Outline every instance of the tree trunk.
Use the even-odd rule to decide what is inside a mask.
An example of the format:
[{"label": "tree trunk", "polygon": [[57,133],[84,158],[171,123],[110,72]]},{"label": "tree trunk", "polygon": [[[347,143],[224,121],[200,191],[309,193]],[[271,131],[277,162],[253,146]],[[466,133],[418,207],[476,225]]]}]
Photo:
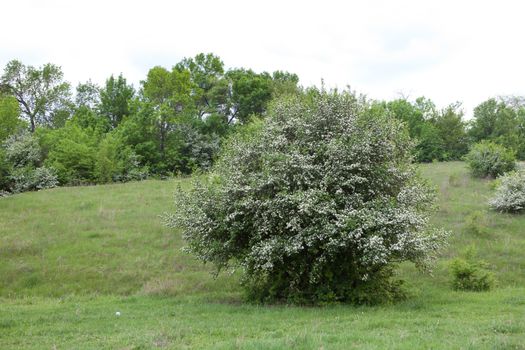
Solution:
[{"label": "tree trunk", "polygon": [[30,116],[30,129],[31,133],[34,133],[36,127],[35,124],[35,118],[34,116]]}]

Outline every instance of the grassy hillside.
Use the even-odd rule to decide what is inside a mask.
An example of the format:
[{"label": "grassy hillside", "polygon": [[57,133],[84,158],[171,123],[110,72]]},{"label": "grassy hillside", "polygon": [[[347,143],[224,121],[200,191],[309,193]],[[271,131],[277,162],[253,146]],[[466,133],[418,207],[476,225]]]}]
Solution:
[{"label": "grassy hillside", "polygon": [[27,193],[0,200],[0,255],[4,262],[0,267],[0,296],[7,297],[35,296],[56,297],[67,295],[127,295],[135,293],[155,294],[160,293],[174,294],[208,288],[211,282],[216,283],[201,265],[181,252],[182,241],[179,234],[168,229],[162,223],[161,215],[171,209],[171,199],[179,185],[186,187],[189,181],[147,181],[136,183],[86,187],[59,188],[35,193]]},{"label": "grassy hillside", "polygon": [[[172,209],[171,200],[177,186],[188,187],[189,180],[151,181],[130,184],[71,188],[61,188],[0,199],[0,349],[40,348],[131,349],[167,348],[271,349],[424,348],[525,348],[525,216],[505,215],[487,211],[486,201],[492,192],[490,181],[470,179],[462,162],[423,165],[422,172],[439,190],[439,209],[434,216],[434,222],[452,231],[451,243],[439,261],[432,276],[422,275],[408,264],[401,266],[400,271],[412,293],[410,300],[393,306],[364,307],[336,306],[321,308],[246,305],[242,303],[236,276],[221,276],[217,279],[211,278],[206,267],[181,252],[182,241],[179,233],[164,227],[160,215]],[[447,266],[449,261],[470,245],[475,245],[481,257],[490,264],[498,279],[498,288],[483,294],[451,291]],[[469,228],[468,220],[477,213],[476,229]]]}]

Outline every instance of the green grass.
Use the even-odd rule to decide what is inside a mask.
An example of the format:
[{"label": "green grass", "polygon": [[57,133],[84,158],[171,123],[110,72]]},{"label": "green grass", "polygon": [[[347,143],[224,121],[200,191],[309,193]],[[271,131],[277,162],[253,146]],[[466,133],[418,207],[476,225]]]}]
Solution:
[{"label": "green grass", "polygon": [[[423,165],[422,172],[439,190],[439,207],[433,218],[433,222],[452,231],[450,244],[438,262],[432,276],[421,274],[408,264],[401,265],[399,273],[406,281],[412,296],[400,304],[371,307],[337,306],[314,308],[282,306],[256,306],[243,304],[237,276],[225,275],[213,280],[207,268],[179,250],[183,244],[180,233],[164,227],[160,215],[172,209],[171,199],[177,186],[188,187],[189,180],[152,181],[115,185],[54,189],[0,199],[0,349],[148,349],[152,348],[283,349],[343,349],[356,348],[379,349],[460,349],[525,349],[525,216],[504,215],[488,211],[486,203],[492,192],[491,181],[470,179],[462,162]],[[451,290],[447,264],[469,245],[475,245],[481,258],[489,263],[498,280],[497,288],[489,293],[459,292]],[[477,231],[469,229],[467,218],[477,211],[482,213]]]}]

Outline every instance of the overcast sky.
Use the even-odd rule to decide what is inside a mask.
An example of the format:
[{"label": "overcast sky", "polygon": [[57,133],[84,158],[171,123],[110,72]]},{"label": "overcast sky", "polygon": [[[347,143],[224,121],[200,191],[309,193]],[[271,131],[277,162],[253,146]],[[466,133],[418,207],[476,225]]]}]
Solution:
[{"label": "overcast sky", "polygon": [[272,1],[210,1],[206,0],[180,1],[155,0],[143,1],[99,1],[1,0],[0,5],[0,67],[15,58],[34,66],[49,62],[62,66],[67,81],[75,85],[90,78],[100,84],[110,75],[121,73],[136,86],[152,66],[161,65],[169,68],[182,59],[203,52],[212,52],[221,57],[227,67],[243,67],[261,71],[287,70],[298,74],[302,85],[319,85],[322,78],[329,87],[351,88],[372,98],[394,98],[401,95],[413,98],[424,95],[432,99],[440,106],[457,101],[463,102],[467,116],[471,115],[473,107],[489,97],[508,94],[525,95],[524,5],[522,1],[378,1]]}]

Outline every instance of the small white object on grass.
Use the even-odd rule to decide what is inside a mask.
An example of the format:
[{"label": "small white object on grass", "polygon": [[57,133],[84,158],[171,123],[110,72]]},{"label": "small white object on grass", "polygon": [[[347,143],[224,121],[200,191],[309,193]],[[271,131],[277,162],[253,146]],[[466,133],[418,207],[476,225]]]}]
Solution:
[{"label": "small white object on grass", "polygon": [[116,316],[120,316],[121,314],[118,310],[115,314]]}]

